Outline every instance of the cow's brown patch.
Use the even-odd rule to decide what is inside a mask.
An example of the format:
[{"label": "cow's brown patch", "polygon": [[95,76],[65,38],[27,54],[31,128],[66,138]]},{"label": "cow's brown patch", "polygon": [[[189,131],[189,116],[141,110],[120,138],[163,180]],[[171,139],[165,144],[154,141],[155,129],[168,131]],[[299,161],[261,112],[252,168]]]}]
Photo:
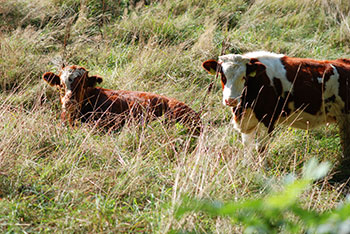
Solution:
[{"label": "cow's brown patch", "polygon": [[[330,79],[330,76],[334,75],[333,69],[329,61],[318,61],[309,59],[292,58],[286,56],[280,59],[285,68],[287,72],[287,78],[291,83],[293,85],[293,89],[291,93],[293,97],[296,109],[304,110],[306,112],[315,116],[319,110],[320,111],[322,103],[322,94],[325,88],[324,84]],[[320,83],[319,79],[323,79]]]}]

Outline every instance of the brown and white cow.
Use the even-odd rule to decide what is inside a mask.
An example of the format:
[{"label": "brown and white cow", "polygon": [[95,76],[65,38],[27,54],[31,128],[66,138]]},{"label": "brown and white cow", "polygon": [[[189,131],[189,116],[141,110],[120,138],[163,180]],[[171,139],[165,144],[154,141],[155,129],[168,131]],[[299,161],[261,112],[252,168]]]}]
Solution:
[{"label": "brown and white cow", "polygon": [[85,68],[75,65],[62,68],[58,75],[51,72],[47,72],[43,74],[42,78],[50,85],[58,88],[60,92],[60,98],[62,106],[62,110],[61,117],[62,121],[69,121],[70,125],[74,124],[77,119],[83,122],[95,122],[100,126],[111,130],[120,128],[127,122],[131,120],[136,120],[140,123],[145,123],[164,115],[166,120],[182,123],[197,134],[200,132],[201,126],[200,115],[184,103],[172,98],[146,92],[128,91],[121,90],[117,91],[94,86],[98,83],[100,83],[104,80],[98,76],[90,76]]},{"label": "brown and white cow", "polygon": [[223,92],[223,104],[232,107],[234,118],[234,126],[242,135],[242,143],[248,147],[254,145],[255,135],[259,125],[266,129],[268,134],[272,132],[277,124],[281,123],[288,126],[303,129],[310,129],[327,123],[338,122],[340,129],[340,134],[343,145],[345,159],[342,161],[350,167],[350,98],[350,60],[344,59],[319,61],[312,59],[289,57],[285,55],[261,51],[242,54],[230,54],[219,56],[219,60],[208,60],[203,63],[203,68],[212,74],[220,73]]}]

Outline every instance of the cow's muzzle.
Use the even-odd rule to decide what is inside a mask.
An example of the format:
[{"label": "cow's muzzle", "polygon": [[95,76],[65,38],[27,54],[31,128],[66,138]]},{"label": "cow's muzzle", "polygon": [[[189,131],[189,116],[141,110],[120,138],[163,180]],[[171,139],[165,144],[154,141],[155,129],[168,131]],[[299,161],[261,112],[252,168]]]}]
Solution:
[{"label": "cow's muzzle", "polygon": [[67,92],[65,96],[62,99],[62,108],[61,119],[64,123],[65,122],[68,120],[71,126],[76,116],[79,111],[79,105],[78,101],[74,99],[73,94],[72,92]]},{"label": "cow's muzzle", "polygon": [[73,93],[70,91],[68,91],[64,97],[63,97],[61,101],[62,101],[62,106],[63,110],[69,113],[71,113],[75,111],[77,109],[78,103],[74,98]]}]

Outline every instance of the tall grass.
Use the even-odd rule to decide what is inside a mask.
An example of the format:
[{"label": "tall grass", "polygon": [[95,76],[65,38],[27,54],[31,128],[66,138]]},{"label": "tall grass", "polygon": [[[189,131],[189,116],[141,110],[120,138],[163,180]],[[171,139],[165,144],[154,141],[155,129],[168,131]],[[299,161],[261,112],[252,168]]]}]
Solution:
[{"label": "tall grass", "polygon": [[[349,56],[349,1],[296,1],[284,0],[250,1],[246,0],[234,1],[77,1],[73,0],[47,1],[22,1],[12,0],[0,5],[0,211],[0,231],[5,232],[154,232],[163,233],[172,230],[182,230],[198,232],[238,233],[244,230],[240,224],[232,225],[231,221],[223,216],[212,219],[206,213],[190,214],[177,219],[175,212],[184,195],[191,198],[225,201],[262,198],[271,190],[282,186],[284,176],[290,173],[301,174],[302,163],[314,157],[336,163],[340,148],[336,125],[310,131],[303,131],[286,128],[276,129],[265,159],[267,167],[261,164],[257,154],[248,159],[244,155],[239,135],[232,130],[230,110],[221,105],[221,88],[218,80],[209,96],[206,89],[212,80],[201,67],[202,61],[219,56],[224,41],[225,53],[238,53],[261,49],[298,56],[330,59]],[[195,140],[179,126],[165,126],[156,121],[145,127],[130,125],[117,132],[106,133],[86,124],[73,129],[62,125],[59,120],[60,106],[57,92],[42,81],[40,76],[47,71],[58,71],[63,62],[85,66],[90,72],[104,77],[103,87],[114,89],[145,90],[173,97],[185,102],[198,111],[203,108],[204,133]],[[303,208],[323,212],[333,208],[343,201],[346,193],[342,185],[330,185],[326,179],[312,185],[309,191],[301,194],[299,202]]]}]

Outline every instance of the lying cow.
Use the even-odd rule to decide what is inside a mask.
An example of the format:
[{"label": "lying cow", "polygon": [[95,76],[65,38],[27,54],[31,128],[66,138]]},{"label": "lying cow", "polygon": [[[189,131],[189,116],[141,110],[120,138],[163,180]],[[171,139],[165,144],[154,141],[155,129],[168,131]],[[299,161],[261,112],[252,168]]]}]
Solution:
[{"label": "lying cow", "polygon": [[[266,130],[268,137],[278,123],[302,129],[310,129],[327,123],[338,122],[344,153],[344,158],[340,165],[350,169],[350,69],[350,60],[342,59],[327,61],[319,61],[311,59],[289,57],[284,55],[260,51],[241,55],[231,54],[219,56],[219,60],[208,60],[203,63],[203,68],[212,74],[220,73],[223,92],[223,104],[232,107],[234,118],[234,128],[242,134],[242,141],[244,145],[250,147],[254,145],[255,135],[259,125]],[[350,175],[350,170],[346,175]],[[342,168],[343,172],[347,169]]]},{"label": "lying cow", "polygon": [[104,80],[98,76],[90,76],[85,68],[75,65],[63,67],[58,75],[51,72],[44,73],[42,77],[49,85],[57,87],[60,92],[60,98],[62,106],[61,121],[69,121],[71,126],[78,120],[85,122],[95,122],[99,126],[109,129],[120,129],[127,121],[136,120],[140,123],[145,123],[164,115],[166,120],[182,123],[197,134],[200,132],[201,122],[199,114],[182,102],[172,98],[146,92],[126,91],[117,91],[106,89],[99,87],[95,87],[96,83],[100,83]]}]

